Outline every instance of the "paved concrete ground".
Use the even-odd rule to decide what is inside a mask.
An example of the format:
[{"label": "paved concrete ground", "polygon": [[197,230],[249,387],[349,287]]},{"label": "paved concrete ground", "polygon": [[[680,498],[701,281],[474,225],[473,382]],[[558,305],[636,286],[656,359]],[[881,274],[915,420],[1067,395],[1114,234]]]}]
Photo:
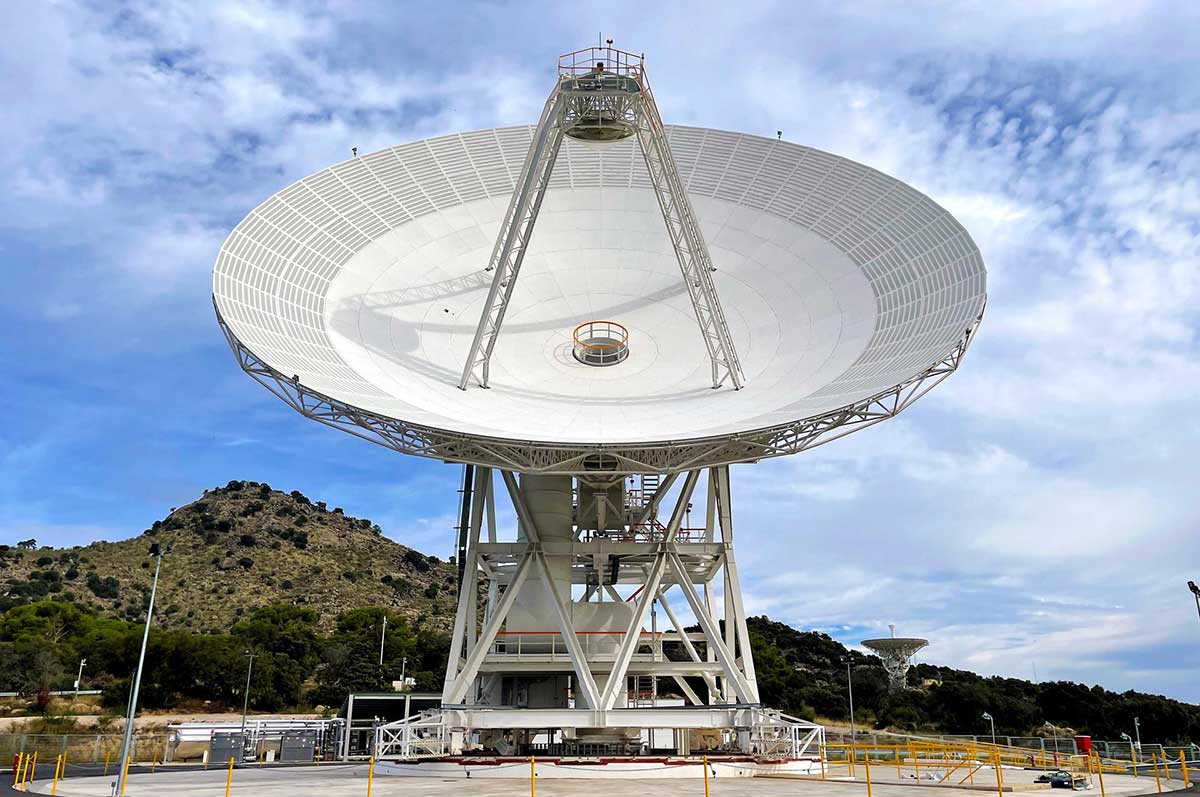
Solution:
[{"label": "paved concrete ground", "polygon": [[[326,765],[321,767],[251,768],[234,770],[231,797],[307,797],[366,797],[367,766]],[[536,784],[540,797],[683,797],[704,794],[702,779],[639,780],[570,780],[542,779]],[[782,778],[720,778],[709,780],[713,797],[866,797],[866,785],[861,778],[856,782]],[[416,797],[469,794],[493,797],[516,797],[530,793],[528,780],[410,778],[378,775],[373,782],[372,797]],[[227,772],[215,769],[181,771],[162,766],[156,773],[130,774],[126,797],[223,797]],[[978,797],[995,792],[904,784],[872,766],[872,797]],[[57,793],[61,797],[110,797],[115,777],[75,777],[59,783]],[[1105,792],[1109,795],[1131,795],[1155,792],[1154,778],[1105,775]],[[1014,788],[1016,797],[1034,793],[1033,779],[1038,773],[1020,770],[1005,770],[1005,784]],[[995,785],[994,777],[982,771],[976,777],[976,786]],[[50,794],[50,782],[40,781],[31,784],[31,792]],[[1162,786],[1178,788],[1183,784],[1177,779]],[[1098,784],[1091,794],[1100,797]]]}]

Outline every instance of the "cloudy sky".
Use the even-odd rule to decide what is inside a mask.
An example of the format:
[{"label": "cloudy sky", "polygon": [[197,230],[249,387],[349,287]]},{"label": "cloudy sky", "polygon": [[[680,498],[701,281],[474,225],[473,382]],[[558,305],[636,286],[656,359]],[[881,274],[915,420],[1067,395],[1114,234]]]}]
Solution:
[{"label": "cloudy sky", "polygon": [[379,522],[390,537],[430,553],[449,555],[458,468],[397,455],[301,419],[239,373],[214,323],[208,286],[215,253],[228,230],[265,196],[350,154],[441,133],[533,121],[548,90],[555,55],[607,36],[646,56],[667,120],[783,137],[856,159],[907,181],[951,210],[975,236],[989,268],[989,313],[962,370],[901,418],[805,455],[734,469],[742,567],[752,611],[854,642],[897,621],[902,632],[933,639],[924,659],[993,674],[1076,680],[1200,700],[1200,624],[1184,581],[1200,577],[1200,358],[1200,15],[1194,2],[1041,3],[833,3],[797,11],[798,3],[603,3],[599,4],[335,3],[308,6],[237,2],[121,6],[64,2],[0,5],[5,42],[0,54],[0,247],[4,421],[0,422],[0,542],[31,537],[57,546],[130,536],[208,487],[241,477],[303,492]]}]

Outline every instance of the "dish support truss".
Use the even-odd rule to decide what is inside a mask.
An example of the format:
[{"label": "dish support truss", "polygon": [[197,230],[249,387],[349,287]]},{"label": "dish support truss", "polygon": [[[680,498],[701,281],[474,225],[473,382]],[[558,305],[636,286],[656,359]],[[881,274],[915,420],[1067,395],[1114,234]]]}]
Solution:
[{"label": "dish support truss", "polygon": [[547,99],[486,271],[495,273],[458,385],[464,391],[473,377],[481,387],[488,387],[490,361],[564,136],[595,129],[588,124],[595,121],[611,130],[636,135],[647,167],[710,360],[713,389],[720,387],[728,377],[736,390],[743,385],[743,375],[712,276],[714,265],[677,169],[659,112],[647,80],[642,57],[611,48],[593,47],[559,57],[559,80]]},{"label": "dish support truss", "polygon": [[683,470],[725,465],[799,453],[894,417],[932,389],[958,368],[983,317],[983,309],[948,353],[911,378],[891,388],[833,410],[794,421],[737,434],[681,440],[665,440],[623,444],[552,443],[465,434],[409,422],[362,409],[314,389],[275,369],[239,340],[223,318],[214,301],[217,320],[240,366],[247,374],[303,416],[402,453],[528,473],[585,475],[600,470],[615,474],[669,473]]},{"label": "dish support truss", "polygon": [[[883,667],[888,677],[888,690],[893,693],[899,693],[908,689],[907,680],[907,674],[910,668],[912,658],[919,650],[927,645],[927,641],[914,639],[908,644],[898,644],[882,646],[873,646],[869,641],[862,643],[880,658]],[[888,642],[900,642],[900,640],[884,640]]]},{"label": "dish support truss", "polygon": [[[736,560],[728,466],[708,468],[703,525],[690,525],[701,469],[646,480],[630,490],[624,475],[581,477],[529,475],[466,465],[458,550],[463,563],[458,603],[439,711],[379,728],[376,756],[420,757],[475,750],[494,729],[555,729],[576,740],[647,728],[700,729],[725,732],[730,751],[798,758],[823,732],[819,726],[761,708]],[[506,496],[519,522],[515,541],[498,541],[496,492]],[[671,600],[681,595],[701,631],[686,631]],[[659,705],[659,681],[683,698],[683,705]],[[676,734],[681,755],[688,753],[690,734]],[[670,493],[673,499],[668,517],[658,519]]]}]

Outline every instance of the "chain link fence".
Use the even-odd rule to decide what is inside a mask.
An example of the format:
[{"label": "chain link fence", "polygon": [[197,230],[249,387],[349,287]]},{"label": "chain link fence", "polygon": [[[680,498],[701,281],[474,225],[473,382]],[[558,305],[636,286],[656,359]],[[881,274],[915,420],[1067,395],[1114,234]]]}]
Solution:
[{"label": "chain link fence", "polygon": [[[68,765],[96,765],[113,764],[120,759],[123,738],[122,734],[35,734],[9,733],[0,735],[0,760],[10,761],[19,754],[37,754],[39,761],[53,761],[58,756],[66,754]],[[155,763],[164,761],[169,736],[163,734],[138,734],[133,737],[130,756],[133,762]]]}]

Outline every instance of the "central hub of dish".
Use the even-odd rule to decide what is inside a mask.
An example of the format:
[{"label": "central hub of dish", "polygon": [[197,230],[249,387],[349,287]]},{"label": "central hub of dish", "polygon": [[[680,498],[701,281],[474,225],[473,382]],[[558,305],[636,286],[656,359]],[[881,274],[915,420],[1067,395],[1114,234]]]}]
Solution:
[{"label": "central hub of dish", "polygon": [[629,335],[628,330],[621,324],[611,321],[598,320],[585,322],[576,327],[573,332],[573,354],[576,360],[586,365],[601,367],[611,366],[624,361],[629,355],[628,343]]}]

